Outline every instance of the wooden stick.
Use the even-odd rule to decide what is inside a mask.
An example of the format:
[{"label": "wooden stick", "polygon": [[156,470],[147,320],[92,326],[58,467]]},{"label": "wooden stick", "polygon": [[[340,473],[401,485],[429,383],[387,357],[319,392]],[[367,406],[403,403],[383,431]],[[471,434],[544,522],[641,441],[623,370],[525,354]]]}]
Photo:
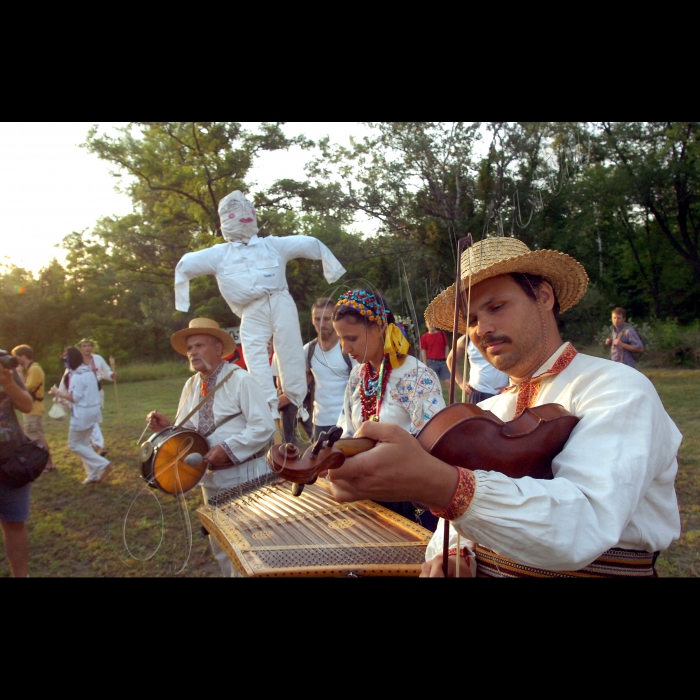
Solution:
[{"label": "wooden stick", "polygon": [[[113,377],[113,380],[115,392],[115,397],[117,405],[118,421],[121,425],[122,419],[120,405],[118,395],[117,382],[116,377]],[[113,374],[116,374],[116,363],[114,357],[110,355],[109,361]]]}]

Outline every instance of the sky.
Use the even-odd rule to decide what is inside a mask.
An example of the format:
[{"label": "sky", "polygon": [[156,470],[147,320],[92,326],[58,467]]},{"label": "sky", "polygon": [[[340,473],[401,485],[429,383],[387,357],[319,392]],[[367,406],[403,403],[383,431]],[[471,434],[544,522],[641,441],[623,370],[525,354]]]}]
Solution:
[{"label": "sky", "polygon": [[[128,196],[115,192],[114,185],[120,181],[109,174],[110,165],[80,147],[92,125],[97,123],[103,132],[109,133],[125,122],[1,122],[0,127],[0,216],[3,232],[0,248],[0,263],[13,264],[36,273],[55,257],[61,264],[65,259],[64,252],[59,247],[64,237],[75,231],[90,230],[101,216],[122,216],[131,212],[131,201]],[[252,192],[263,188],[280,178],[304,178],[303,166],[312,158],[312,153],[295,147],[285,152],[264,152],[246,178],[249,183],[257,182]],[[283,128],[289,136],[303,134],[314,140],[329,136],[332,142],[348,145],[351,134],[358,137],[368,133],[367,128],[355,122],[288,122]],[[244,127],[252,129],[257,123],[241,122]],[[359,222],[357,228],[366,230],[366,222]]]}]

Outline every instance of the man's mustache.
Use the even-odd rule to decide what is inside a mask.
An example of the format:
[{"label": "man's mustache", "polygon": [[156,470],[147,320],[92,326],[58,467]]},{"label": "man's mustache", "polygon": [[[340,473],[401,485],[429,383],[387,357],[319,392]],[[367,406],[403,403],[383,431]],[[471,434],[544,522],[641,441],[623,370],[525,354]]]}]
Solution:
[{"label": "man's mustache", "polygon": [[511,343],[512,339],[508,336],[504,335],[492,335],[488,334],[478,339],[477,343],[477,347],[481,350],[486,350],[486,346],[490,344],[501,342],[507,342]]}]

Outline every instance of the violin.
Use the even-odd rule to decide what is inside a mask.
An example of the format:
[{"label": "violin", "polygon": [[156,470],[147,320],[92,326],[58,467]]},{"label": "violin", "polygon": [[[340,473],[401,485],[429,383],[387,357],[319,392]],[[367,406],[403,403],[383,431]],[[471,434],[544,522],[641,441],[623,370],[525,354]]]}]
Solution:
[{"label": "violin", "polygon": [[[492,413],[473,404],[456,403],[442,409],[426,424],[416,436],[417,441],[426,452],[448,464],[465,468],[500,472],[511,478],[529,477],[544,479],[553,479],[551,464],[554,458],[563,448],[579,419],[559,404],[547,404],[527,409],[512,421],[504,422]],[[295,484],[313,484],[321,472],[341,467],[346,458],[375,447],[376,441],[368,438],[341,438],[342,429],[336,426],[327,433],[322,433],[314,446],[308,448],[302,455],[294,444],[275,445],[268,451],[267,462],[272,471]],[[298,489],[292,492],[299,495],[302,490]]]},{"label": "violin", "polygon": [[[366,451],[375,446],[376,441],[368,438],[341,438],[342,428],[337,426],[332,428],[327,432],[322,432],[315,444],[307,449],[302,456],[295,444],[289,443],[273,445],[267,453],[267,464],[274,473],[295,484],[311,484],[315,482],[321,472],[340,467],[347,457]],[[302,489],[293,489],[294,495],[300,495]]]}]

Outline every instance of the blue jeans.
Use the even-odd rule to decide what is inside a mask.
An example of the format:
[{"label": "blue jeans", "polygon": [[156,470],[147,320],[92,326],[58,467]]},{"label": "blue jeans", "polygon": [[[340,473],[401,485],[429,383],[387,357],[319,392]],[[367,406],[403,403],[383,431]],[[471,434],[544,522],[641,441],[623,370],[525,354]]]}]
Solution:
[{"label": "blue jeans", "polygon": [[446,363],[445,359],[440,360],[427,358],[427,365],[430,369],[434,371],[440,380],[448,380],[450,377],[450,373]]},{"label": "blue jeans", "polygon": [[472,404],[476,404],[482,401],[495,395],[490,393],[480,392],[476,390],[472,390],[472,392],[468,397],[467,403]]}]

